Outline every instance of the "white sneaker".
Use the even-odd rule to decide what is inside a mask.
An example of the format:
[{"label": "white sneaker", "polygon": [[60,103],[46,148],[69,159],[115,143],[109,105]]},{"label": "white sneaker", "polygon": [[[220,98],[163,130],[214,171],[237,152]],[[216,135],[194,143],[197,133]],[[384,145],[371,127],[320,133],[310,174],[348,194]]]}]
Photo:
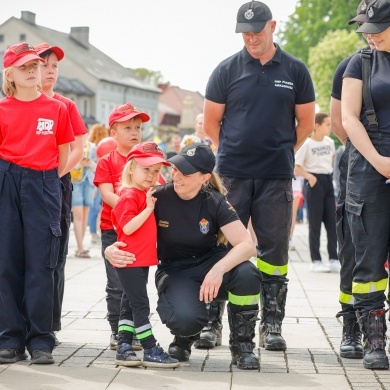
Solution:
[{"label": "white sneaker", "polygon": [[329,261],[329,265],[331,272],[339,273],[341,269],[341,265],[339,260],[335,259],[330,259]]},{"label": "white sneaker", "polygon": [[313,272],[323,273],[327,273],[331,272],[331,270],[328,266],[328,265],[319,260],[315,261],[312,261],[310,265],[310,271]]}]

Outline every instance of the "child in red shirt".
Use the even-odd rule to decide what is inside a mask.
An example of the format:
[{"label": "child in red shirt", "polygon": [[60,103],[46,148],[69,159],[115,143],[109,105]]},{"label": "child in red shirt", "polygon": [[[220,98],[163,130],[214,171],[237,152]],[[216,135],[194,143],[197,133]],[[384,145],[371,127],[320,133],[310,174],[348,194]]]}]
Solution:
[{"label": "child in red shirt", "polygon": [[149,319],[150,312],[149,301],[146,288],[149,270],[149,266],[157,265],[157,230],[154,212],[154,205],[157,200],[153,196],[162,165],[171,166],[163,159],[164,155],[154,142],[144,142],[133,147],[127,158],[127,162],[123,170],[120,191],[120,197],[112,211],[112,220],[114,227],[118,234],[118,240],[127,243],[125,250],[135,254],[137,261],[125,268],[116,269],[119,278],[133,311],[134,325],[135,331],[144,349],[143,363],[138,359],[131,345],[133,332],[119,332],[116,364],[126,366],[143,365],[147,367],[157,367],[170,368],[179,366],[179,362],[168,355],[156,342]]},{"label": "child in red shirt", "polygon": [[[133,105],[127,103],[116,108],[110,113],[109,120],[110,135],[116,140],[117,145],[117,149],[99,159],[96,169],[94,180],[94,185],[99,188],[103,200],[100,225],[102,246],[102,254],[105,264],[107,279],[106,290],[107,316],[112,332],[110,339],[110,348],[116,351],[121,306],[126,307],[126,317],[132,318],[131,309],[118,278],[116,271],[106,259],[104,255],[104,250],[110,245],[117,241],[117,235],[113,227],[111,219],[111,212],[120,196],[115,192],[119,184],[123,168],[126,162],[126,156],[134,146],[141,142],[142,130],[142,124],[150,120],[149,115],[136,109]],[[133,344],[134,349],[141,349],[139,342],[134,337]]]},{"label": "child in red shirt", "polygon": [[40,92],[41,75],[39,63],[44,62],[32,46],[23,42],[9,47],[4,54],[3,90],[6,96],[0,103],[0,230],[2,239],[0,255],[0,294],[1,298],[0,313],[0,363],[13,363],[27,358],[25,351],[27,346],[33,364],[53,364],[54,360],[51,353],[54,346],[54,335],[52,331],[53,293],[53,275],[57,260],[59,250],[61,199],[61,183],[58,173],[63,171],[67,163],[69,145],[74,139],[68,113],[64,104],[45,95]]}]

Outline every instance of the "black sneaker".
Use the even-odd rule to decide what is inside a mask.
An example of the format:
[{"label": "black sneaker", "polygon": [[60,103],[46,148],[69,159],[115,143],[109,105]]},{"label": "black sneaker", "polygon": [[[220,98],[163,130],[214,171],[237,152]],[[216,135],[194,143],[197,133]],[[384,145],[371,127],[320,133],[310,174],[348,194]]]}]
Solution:
[{"label": "black sneaker", "polygon": [[14,363],[18,361],[25,360],[27,359],[27,354],[23,351],[16,349],[1,349],[0,352],[0,364]]},{"label": "black sneaker", "polygon": [[152,348],[144,350],[143,366],[147,367],[162,368],[175,368],[181,365],[178,360],[171,358],[158,344]]},{"label": "black sneaker", "polygon": [[33,350],[31,354],[31,359],[33,364],[54,364],[55,362],[50,351],[44,350]]},{"label": "black sneaker", "polygon": [[112,333],[110,337],[110,349],[113,350],[117,350],[118,338],[118,334],[114,333]]},{"label": "black sneaker", "polygon": [[137,357],[131,345],[126,343],[122,343],[124,344],[120,344],[117,348],[116,358],[115,363],[120,366],[128,366],[126,367],[134,366],[138,366],[142,365],[141,359]]}]

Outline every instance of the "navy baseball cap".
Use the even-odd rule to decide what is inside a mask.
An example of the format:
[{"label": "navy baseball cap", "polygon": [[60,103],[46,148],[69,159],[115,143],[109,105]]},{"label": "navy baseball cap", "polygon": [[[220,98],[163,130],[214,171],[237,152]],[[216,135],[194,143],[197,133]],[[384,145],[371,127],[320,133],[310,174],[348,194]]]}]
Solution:
[{"label": "navy baseball cap", "polygon": [[369,34],[377,34],[382,32],[387,29],[390,25],[390,0],[375,0],[369,4],[368,9],[367,7],[366,17],[363,25],[357,29],[357,33],[358,32]]},{"label": "navy baseball cap", "polygon": [[206,173],[212,173],[215,166],[215,156],[211,149],[209,145],[202,143],[193,143],[185,147],[176,155],[167,160],[171,163],[183,174],[188,175],[193,174],[197,172]]},{"label": "navy baseball cap", "polygon": [[239,8],[237,15],[236,33],[257,32],[261,32],[264,28],[268,20],[272,20],[272,14],[270,8],[265,4],[261,2],[257,1],[252,1],[247,3],[246,3]]},{"label": "navy baseball cap", "polygon": [[367,7],[372,0],[362,0],[359,4],[356,12],[356,16],[349,21],[348,24],[350,25],[356,22],[360,23],[364,23],[366,19],[366,15]]}]

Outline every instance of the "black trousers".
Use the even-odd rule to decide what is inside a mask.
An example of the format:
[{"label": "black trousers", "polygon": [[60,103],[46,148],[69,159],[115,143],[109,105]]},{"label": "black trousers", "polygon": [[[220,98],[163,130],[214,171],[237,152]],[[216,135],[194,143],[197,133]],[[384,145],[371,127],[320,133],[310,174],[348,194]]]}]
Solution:
[{"label": "black trousers", "polygon": [[338,259],[337,250],[336,219],[336,206],[332,178],[332,174],[313,174],[317,177],[317,182],[314,187],[310,187],[306,179],[304,183],[304,189],[305,199],[307,207],[309,227],[309,243],[311,259],[312,261],[321,260],[320,247],[320,238],[322,222],[323,222],[327,233],[327,247],[329,259]]},{"label": "black trousers", "polygon": [[124,318],[132,317],[131,312],[129,315],[128,311],[132,312],[129,302],[122,304],[122,300],[127,300],[127,297],[123,290],[122,285],[118,277],[117,271],[105,257],[104,252],[107,247],[113,244],[117,241],[117,235],[114,229],[110,230],[101,230],[102,252],[102,256],[104,260],[107,278],[106,289],[107,319],[113,332],[118,333],[118,324],[122,311],[126,312]]},{"label": "black trousers", "polygon": [[[199,333],[208,322],[208,314],[205,302],[199,300],[199,291],[205,276],[215,263],[225,255],[226,251],[217,251],[208,254],[197,260],[191,259],[181,262],[159,265],[156,274],[156,285],[159,297],[157,305],[157,310],[163,323],[168,327],[173,334],[183,336],[191,336]],[[224,275],[223,280],[217,299],[222,300],[228,300],[233,312],[258,309],[258,299],[260,291],[261,274],[251,262],[248,261],[240,264]],[[237,305],[232,302],[232,295],[246,298],[246,305]]]},{"label": "black trousers", "polygon": [[341,264],[340,277],[340,294],[339,299],[343,312],[355,312],[353,307],[354,301],[352,291],[353,271],[355,264],[355,248],[352,241],[352,237],[345,208],[345,202],[347,185],[348,165],[348,156],[351,143],[348,140],[346,147],[339,161],[339,190],[340,188],[336,210],[336,229],[338,245],[338,258]]},{"label": "black trousers", "polygon": [[69,239],[71,219],[72,195],[72,186],[70,173],[68,173],[61,178],[62,197],[61,212],[61,218],[60,225],[62,234],[60,238],[60,246],[57,264],[54,271],[54,291],[53,314],[53,323],[52,330],[57,331],[61,330],[61,319],[63,298],[64,294],[65,276],[65,267],[68,250]]},{"label": "black trousers", "polygon": [[[358,312],[363,312],[384,307],[385,297],[385,292],[388,282],[388,275],[385,269],[384,265],[388,257],[390,240],[390,186],[385,184],[386,179],[351,145],[349,152],[348,167],[349,165],[346,199],[345,205],[352,236],[353,243],[355,247],[355,266],[353,272],[353,285],[354,307]],[[372,143],[380,155],[390,157],[390,135],[378,133],[370,133],[369,135]]]},{"label": "black trousers", "polygon": [[30,353],[37,349],[52,351],[54,344],[54,336],[52,332],[54,282],[53,276],[58,257],[59,241],[61,234],[60,224],[61,194],[60,182],[57,169],[45,171],[39,171],[21,167],[0,159],[0,234],[1,238],[0,253],[0,349],[17,349],[24,351],[26,346]]}]

